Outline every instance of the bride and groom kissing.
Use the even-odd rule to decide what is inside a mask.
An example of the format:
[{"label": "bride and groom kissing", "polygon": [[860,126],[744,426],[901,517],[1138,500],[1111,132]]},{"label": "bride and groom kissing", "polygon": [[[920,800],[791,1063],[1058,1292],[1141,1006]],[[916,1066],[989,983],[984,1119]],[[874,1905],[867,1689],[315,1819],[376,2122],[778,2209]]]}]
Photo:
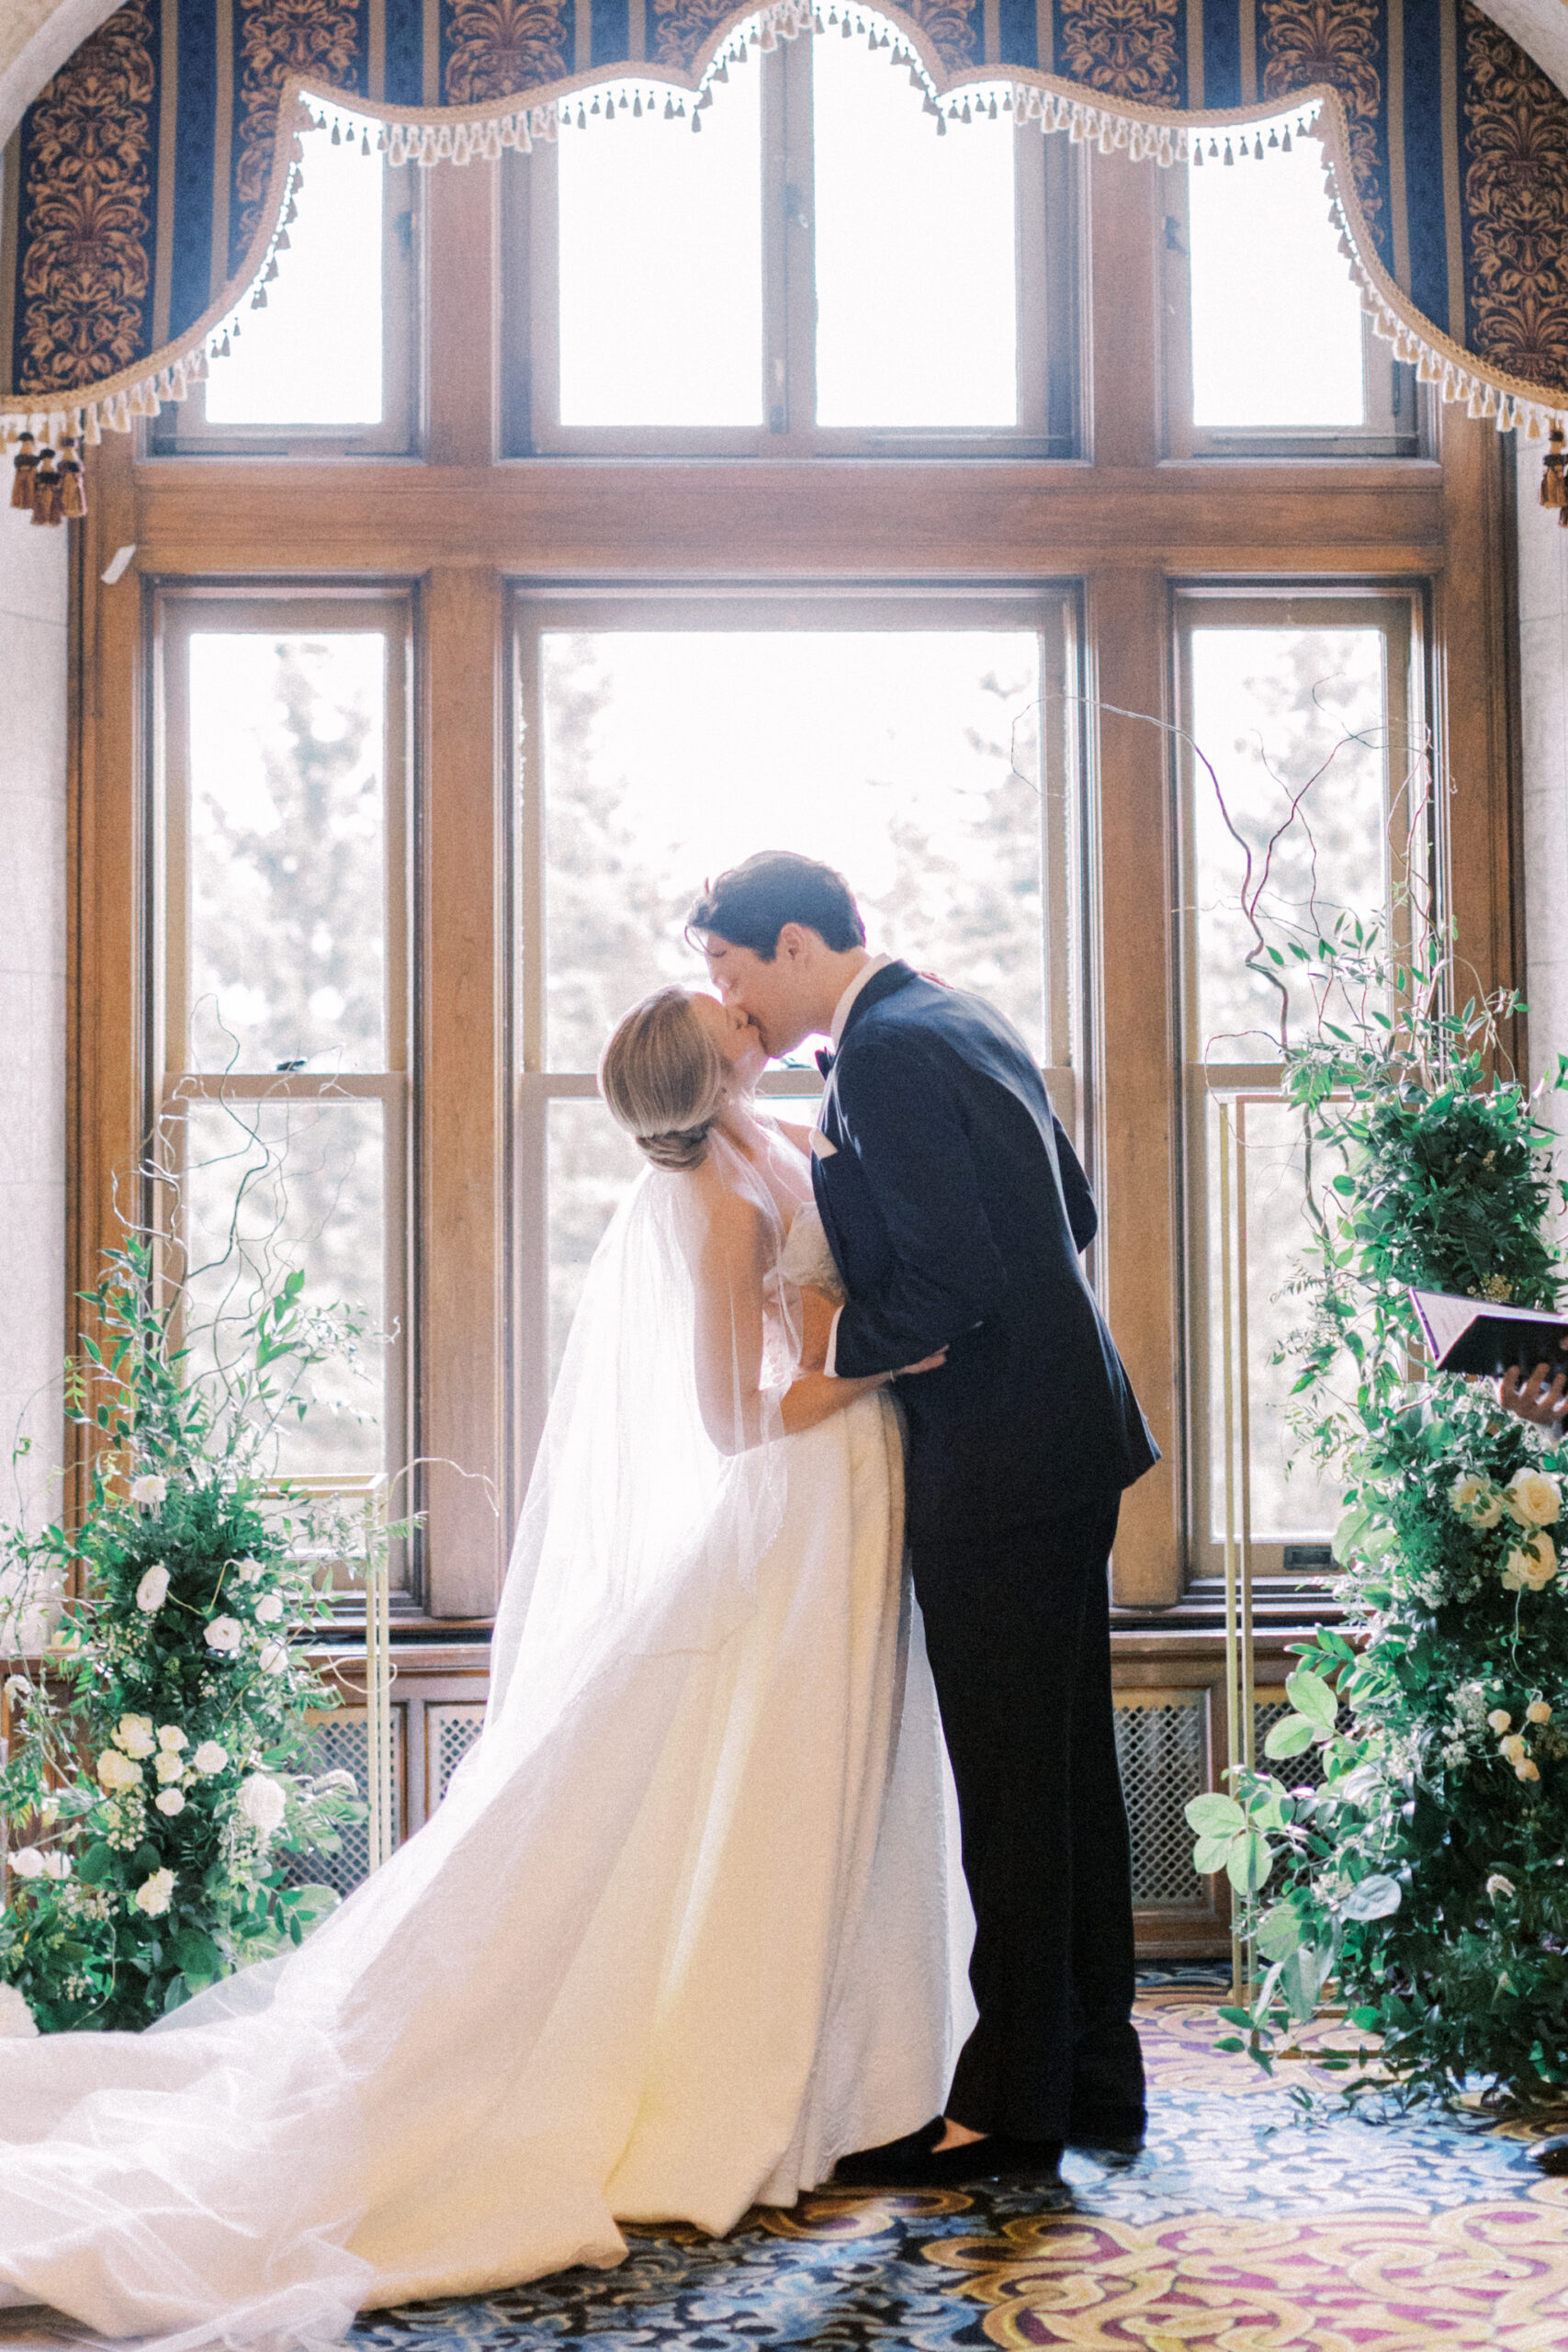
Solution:
[{"label": "bride and groom kissing", "polygon": [[[337,2340],[360,2308],[491,2288],[625,2254],[619,2223],[684,2220],[722,2233],[755,2201],[785,2203],[827,2182],[898,2189],[1016,2176],[1054,2204],[1065,2143],[1125,2159],[1143,2143],[1127,1834],[1112,1732],[1107,1568],[1121,1493],[1157,1455],[1079,1262],[1097,1224],[1087,1182],[1022,1040],[987,1003],[872,954],[843,877],[809,859],[767,853],[718,877],[689,919],[715,990],[662,988],[622,1019],[600,1066],[604,1100],[650,1162],[596,1251],[561,1367],[496,1624],[486,1726],[435,1816],[295,1953],[239,1972],[142,2033],[0,2041],[0,2302],[52,2304],[115,2337],[281,2351]],[[775,1122],[753,1096],[763,1065],[820,1034],[827,1087],[810,1131]],[[956,1802],[962,1874],[951,1869],[944,1747]]]}]

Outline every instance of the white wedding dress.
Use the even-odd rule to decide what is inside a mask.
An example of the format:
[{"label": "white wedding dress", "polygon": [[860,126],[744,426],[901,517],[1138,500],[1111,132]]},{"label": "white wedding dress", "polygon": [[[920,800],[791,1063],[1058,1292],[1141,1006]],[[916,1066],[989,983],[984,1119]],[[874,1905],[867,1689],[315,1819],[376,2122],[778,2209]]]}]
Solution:
[{"label": "white wedding dress", "polygon": [[[526,1506],[497,1634],[487,1726],[437,1815],[296,1952],[229,1979],[145,2033],[0,2040],[0,2302],[46,2304],[108,2335],[182,2352],[220,2345],[287,2352],[338,2341],[360,2308],[495,2287],[625,2254],[617,2222],[682,2219],[722,2233],[755,2201],[785,2203],[826,2177],[840,2153],[907,2132],[940,2108],[954,2030],[943,1764],[929,1671],[901,1573],[901,1465],[894,1413],[879,1394],[790,1439],[744,1389],[750,1300],[735,1301],[737,1409],[764,1416],[739,1454],[712,1444],[695,1386],[690,1179],[649,1172],[615,1221],[592,1269]],[[774,1393],[789,1367],[793,1266],[815,1270],[805,1225],[782,1272],[778,1215],[754,1185],[764,1236],[765,1346]],[[740,1155],[720,1147],[728,1182],[754,1183]]]}]

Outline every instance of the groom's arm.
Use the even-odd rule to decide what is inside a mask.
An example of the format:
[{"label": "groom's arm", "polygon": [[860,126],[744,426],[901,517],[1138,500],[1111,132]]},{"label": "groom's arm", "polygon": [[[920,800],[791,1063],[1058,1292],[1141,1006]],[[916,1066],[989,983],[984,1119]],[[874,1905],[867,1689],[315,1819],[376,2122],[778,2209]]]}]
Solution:
[{"label": "groom's arm", "polygon": [[985,1218],[971,1147],[949,1070],[903,1040],[883,1040],[862,1077],[840,1073],[840,1103],[851,1148],[856,1154],[890,1241],[894,1270],[885,1284],[849,1302],[837,1316],[829,1363],[839,1376],[856,1377],[897,1369],[931,1355],[981,1323],[1005,1301],[1007,1272]]},{"label": "groom's arm", "polygon": [[1063,1198],[1075,1247],[1080,1255],[1095,1238],[1098,1228],[1098,1214],[1089,1182],[1072,1144],[1058,1116],[1052,1114]]}]

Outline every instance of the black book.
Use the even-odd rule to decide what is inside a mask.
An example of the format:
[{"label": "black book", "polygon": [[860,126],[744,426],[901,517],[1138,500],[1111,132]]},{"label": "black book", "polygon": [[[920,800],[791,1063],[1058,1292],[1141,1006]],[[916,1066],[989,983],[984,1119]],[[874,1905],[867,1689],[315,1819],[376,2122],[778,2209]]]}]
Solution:
[{"label": "black book", "polygon": [[1410,1296],[1438,1371],[1499,1376],[1514,1366],[1528,1374],[1540,1363],[1568,1369],[1568,1315],[1552,1316],[1543,1309],[1516,1307],[1457,1295],[1420,1291],[1411,1287]]}]

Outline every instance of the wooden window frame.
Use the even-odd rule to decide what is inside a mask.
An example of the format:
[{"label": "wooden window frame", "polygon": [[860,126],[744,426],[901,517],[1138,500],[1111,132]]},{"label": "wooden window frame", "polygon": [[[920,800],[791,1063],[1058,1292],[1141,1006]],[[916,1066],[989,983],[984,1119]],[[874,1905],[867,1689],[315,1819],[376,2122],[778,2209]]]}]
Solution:
[{"label": "wooden window frame", "polygon": [[813,41],[795,39],[735,70],[761,75],[763,337],[761,424],[754,427],[590,427],[561,424],[558,384],[558,150],[548,146],[502,160],[502,451],[510,457],[737,457],[811,459],[831,457],[1073,458],[1080,447],[1082,151],[1021,122],[1014,127],[1019,416],[1015,425],[977,430],[818,426],[815,422],[814,175],[811,130]]},{"label": "wooden window frame", "polygon": [[[356,586],[410,594],[415,640],[412,1156],[420,1263],[412,1383],[425,1472],[423,1605],[431,1629],[487,1623],[505,1568],[511,1505],[498,1510],[517,1412],[510,1386],[514,1170],[516,681],[510,649],[510,582],[750,584],[1077,582],[1082,584],[1088,1038],[1081,1071],[1101,1216],[1096,1281],[1166,1459],[1124,1497],[1113,1575],[1123,1623],[1181,1623],[1188,1555],[1179,805],[1168,733],[1177,697],[1170,639],[1173,584],[1430,583],[1432,709],[1448,793],[1439,851],[1448,902],[1479,989],[1512,983],[1524,968],[1511,560],[1512,452],[1488,422],[1441,410],[1427,454],[1408,459],[1335,457],[1286,469],[1269,458],[1162,458],[1163,231],[1170,184],[1156,164],[1078,151],[1085,165],[1084,454],[1075,460],[884,457],[772,466],[746,458],[502,461],[501,199],[496,166],[434,170],[426,178],[428,280],[422,305],[430,420],[423,460],[159,458],[115,435],[94,453],[92,512],[73,537],[68,1057],[68,1289],[87,1289],[116,1225],[116,1180],[145,1156],[153,1089],[152,1022],[154,723],[145,597],[196,585],[235,591]],[[130,571],[105,583],[116,550],[135,545]]]},{"label": "wooden window frame", "polygon": [[[1376,334],[1370,316],[1363,311],[1360,322],[1365,420],[1359,427],[1200,427],[1193,421],[1190,191],[1189,167],[1176,165],[1165,175],[1167,203],[1160,243],[1164,295],[1164,447],[1172,458],[1332,459],[1416,458],[1432,454],[1433,410],[1413,366],[1394,359],[1392,346]],[[1231,166],[1235,169],[1269,169],[1267,160]],[[1224,166],[1205,162],[1204,170]]]},{"label": "wooden window frame", "polygon": [[[421,395],[422,173],[412,163],[395,167],[383,161],[382,303],[383,418],[375,424],[208,423],[205,379],[191,384],[183,401],[167,406],[147,430],[146,446],[150,456],[343,460],[413,455],[422,439],[423,404]],[[242,315],[242,332],[251,313]]]},{"label": "wooden window frame", "polygon": [[[232,1106],[374,1102],[381,1105],[384,1311],[387,1332],[383,1467],[380,1475],[354,1470],[301,1480],[315,1491],[356,1498],[368,1494],[378,1476],[397,1482],[394,1517],[419,1508],[418,1468],[399,1478],[418,1454],[418,1417],[413,1375],[419,1321],[417,1203],[412,1153],[412,989],[411,920],[414,780],[411,775],[415,625],[412,597],[378,583],[337,586],[309,578],[295,584],[238,585],[228,582],[150,582],[147,611],[152,745],[149,779],[152,808],[149,844],[150,982],[145,1000],[150,1092],[147,1118],[156,1164],[180,1173],[183,1107],[203,1102]],[[181,657],[193,635],[205,628],[249,635],[378,632],[387,647],[384,717],[384,1068],[360,1072],[226,1069],[192,1066],[188,1047],[188,665]],[[395,1546],[391,1566],[398,1607],[417,1607],[422,1566],[418,1535]]]}]

